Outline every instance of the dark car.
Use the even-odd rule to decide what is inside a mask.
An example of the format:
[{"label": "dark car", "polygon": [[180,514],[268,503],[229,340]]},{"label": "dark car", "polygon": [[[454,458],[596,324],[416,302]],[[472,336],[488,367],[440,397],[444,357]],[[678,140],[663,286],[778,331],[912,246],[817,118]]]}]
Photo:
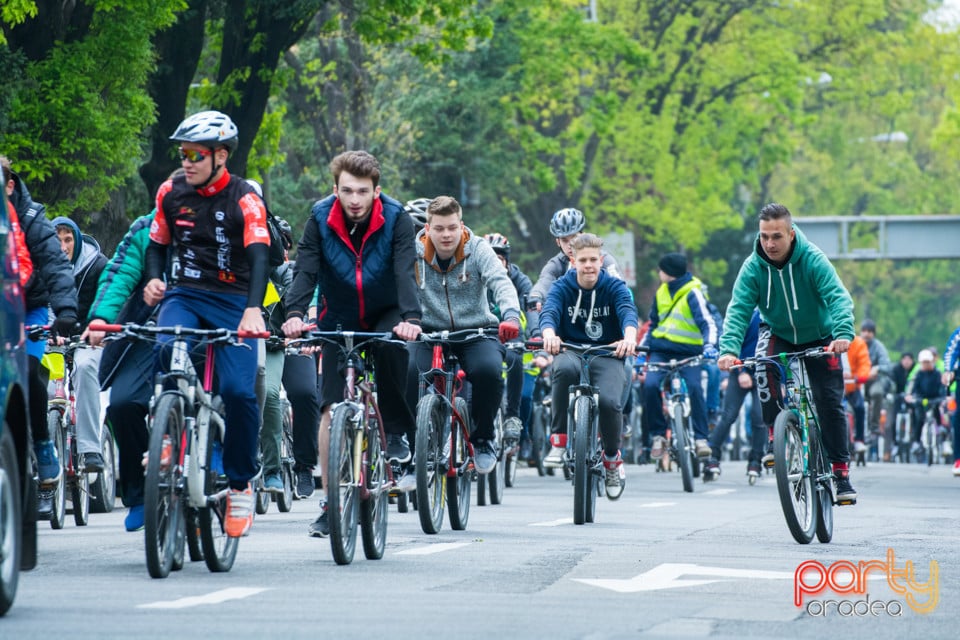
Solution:
[{"label": "dark car", "polygon": [[0,262],[0,372],[0,515],[0,617],[14,604],[20,571],[35,568],[37,553],[37,526],[36,519],[37,489],[34,458],[27,411],[27,385],[28,375],[24,326],[25,308],[17,258],[17,240],[13,232],[4,189],[0,187],[0,247],[2,251]]}]

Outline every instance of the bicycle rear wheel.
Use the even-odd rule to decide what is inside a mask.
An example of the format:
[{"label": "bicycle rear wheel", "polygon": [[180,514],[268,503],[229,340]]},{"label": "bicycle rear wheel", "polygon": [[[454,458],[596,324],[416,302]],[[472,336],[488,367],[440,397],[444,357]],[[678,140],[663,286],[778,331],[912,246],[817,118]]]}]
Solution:
[{"label": "bicycle rear wheel", "polygon": [[331,548],[334,559],[337,564],[343,565],[351,563],[355,552],[359,511],[359,493],[358,480],[354,473],[353,455],[354,443],[358,433],[355,429],[355,421],[362,419],[355,406],[344,402],[335,408],[331,422],[328,481],[330,485],[327,489],[328,502],[327,511],[329,520]]},{"label": "bicycle rear wheel", "polygon": [[154,578],[166,578],[172,567],[180,530],[183,526],[181,496],[177,487],[181,473],[179,465],[183,434],[183,416],[182,399],[176,394],[163,394],[157,402],[154,412],[150,434],[144,492],[144,532],[146,561],[149,574]]},{"label": "bicycle rear wheel", "polygon": [[798,415],[793,411],[784,409],[777,417],[774,426],[774,435],[775,473],[781,505],[790,532],[798,543],[806,544],[812,541],[817,524],[816,496],[809,467],[809,461],[805,460],[803,439]]},{"label": "bicycle rear wheel", "polygon": [[827,476],[829,467],[824,455],[820,433],[819,426],[815,424],[809,424],[810,444],[810,456],[815,483],[817,513],[816,536],[819,542],[828,543],[832,540],[833,528],[833,490],[831,481]]},{"label": "bicycle rear wheel", "polygon": [[687,430],[686,420],[683,414],[683,406],[677,402],[673,409],[673,432],[676,442],[677,453],[681,470],[682,484],[685,492],[694,492],[694,474],[693,472],[694,460],[690,451],[692,444],[689,438],[689,434]]},{"label": "bicycle rear wheel", "polygon": [[495,441],[498,453],[498,460],[494,470],[487,474],[478,476],[477,489],[477,506],[483,506],[487,503],[485,489],[489,489],[489,503],[496,506],[501,503],[506,484],[506,469],[507,455],[503,446],[503,417],[502,410],[497,412],[494,425]]},{"label": "bicycle rear wheel", "polygon": [[108,513],[114,510],[116,495],[116,477],[115,473],[116,445],[111,429],[107,423],[103,423],[101,427],[101,444],[104,463],[104,470],[96,474],[96,478],[90,483],[90,489],[91,511],[95,513]]},{"label": "bicycle rear wheel", "polygon": [[65,523],[66,509],[65,503],[66,491],[65,493],[66,474],[63,468],[68,452],[66,446],[64,417],[58,409],[50,409],[48,413],[48,426],[49,436],[53,441],[61,468],[61,476],[55,486],[41,490],[52,494],[52,509],[50,517],[51,528],[55,530],[62,529]]},{"label": "bicycle rear wheel", "polygon": [[440,530],[444,516],[446,497],[445,492],[446,488],[445,471],[449,461],[443,457],[445,441],[449,442],[449,435],[445,435],[442,398],[435,394],[426,394],[419,400],[417,414],[417,428],[415,440],[416,460],[416,501],[422,530],[428,534],[437,534]]},{"label": "bicycle rear wheel", "polygon": [[[198,509],[198,518],[202,550],[205,562],[210,572],[225,572],[231,569],[237,553],[239,539],[227,535],[225,530],[226,510],[226,496],[212,504]],[[204,481],[204,492],[208,497],[228,489],[228,481],[225,475],[220,475],[220,469],[213,468],[214,442],[220,440],[220,435],[212,420],[207,432],[206,463]],[[221,400],[217,397],[215,409],[223,417],[223,405]],[[217,446],[222,452],[222,442],[218,442]]]},{"label": "bicycle rear wheel", "polygon": [[455,473],[446,477],[447,485],[447,503],[451,528],[455,530],[464,530],[468,524],[472,482],[472,471],[463,469],[469,455],[469,450],[467,444],[467,435],[471,430],[469,408],[465,399],[458,396],[454,401],[454,405],[463,422],[462,426],[454,419],[451,426],[453,433],[453,454]]},{"label": "bicycle rear wheel", "polygon": [[370,429],[367,435],[366,472],[364,480],[369,491],[369,497],[360,503],[360,524],[364,554],[367,559],[379,559],[383,556],[387,531],[387,517],[389,497],[388,479],[378,423],[370,420]]},{"label": "bicycle rear wheel", "polygon": [[592,487],[590,482],[591,470],[589,460],[590,454],[593,450],[593,445],[590,440],[590,434],[592,419],[592,402],[590,398],[584,395],[574,397],[574,441],[573,445],[574,459],[573,483],[574,487],[574,509],[573,516],[574,524],[580,525],[592,520],[591,503],[595,504],[595,500],[591,501]]},{"label": "bicycle rear wheel", "polygon": [[289,512],[292,508],[293,500],[294,468],[293,442],[291,416],[289,411],[284,410],[283,414],[281,446],[281,474],[283,481],[283,492],[276,494],[275,500],[278,510],[283,513]]}]

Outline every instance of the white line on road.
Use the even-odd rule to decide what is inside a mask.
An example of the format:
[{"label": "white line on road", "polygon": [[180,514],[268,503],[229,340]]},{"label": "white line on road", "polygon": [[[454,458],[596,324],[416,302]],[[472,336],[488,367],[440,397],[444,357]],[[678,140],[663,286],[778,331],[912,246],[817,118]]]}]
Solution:
[{"label": "white line on road", "polygon": [[394,555],[429,555],[459,548],[472,544],[472,542],[456,542],[454,543],[435,543],[398,552]]},{"label": "white line on road", "polygon": [[549,521],[531,523],[527,526],[542,527],[551,527],[564,525],[573,523],[573,518],[560,518],[560,519]]},{"label": "white line on road", "polygon": [[213,604],[218,604],[230,600],[247,598],[267,590],[266,588],[251,588],[235,587],[221,590],[199,596],[187,597],[171,601],[160,601],[138,605],[137,608],[165,609],[178,609]]},{"label": "white line on road", "polygon": [[674,502],[651,502],[649,503],[644,503],[637,506],[640,508],[656,508],[674,506],[677,504]]},{"label": "white line on road", "polygon": [[733,493],[737,490],[733,489],[713,489],[715,490],[706,491],[701,495],[724,495]]}]

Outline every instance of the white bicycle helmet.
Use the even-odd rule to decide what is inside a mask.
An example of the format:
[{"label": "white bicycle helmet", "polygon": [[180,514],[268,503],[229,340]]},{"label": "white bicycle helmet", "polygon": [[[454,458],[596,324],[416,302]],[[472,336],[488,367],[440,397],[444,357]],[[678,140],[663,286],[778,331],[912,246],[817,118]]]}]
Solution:
[{"label": "white bicycle helmet", "polygon": [[238,147],[238,129],[229,116],[218,111],[211,111],[195,113],[182,121],[170,139],[176,141],[197,143],[213,148],[221,145],[226,147],[232,152]]},{"label": "white bicycle helmet", "polygon": [[558,238],[570,236],[583,230],[585,223],[585,219],[582,212],[573,208],[563,208],[554,213],[550,223],[550,231],[553,236]]},{"label": "white bicycle helmet", "polygon": [[404,209],[411,217],[417,230],[422,229],[425,225],[427,221],[427,208],[431,201],[431,198],[417,198],[406,202]]}]

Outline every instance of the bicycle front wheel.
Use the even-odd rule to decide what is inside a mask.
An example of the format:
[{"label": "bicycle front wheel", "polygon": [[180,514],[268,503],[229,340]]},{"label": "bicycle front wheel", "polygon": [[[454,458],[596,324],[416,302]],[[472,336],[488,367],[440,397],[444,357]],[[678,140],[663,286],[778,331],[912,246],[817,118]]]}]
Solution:
[{"label": "bicycle front wheel", "polygon": [[593,408],[591,398],[581,394],[574,399],[574,470],[573,474],[574,494],[574,524],[582,524],[593,521],[595,502],[591,480],[592,471],[590,461],[590,455],[594,451],[595,443],[591,441],[590,435],[593,419],[592,412]]},{"label": "bicycle front wheel", "polygon": [[686,421],[683,415],[683,405],[678,402],[675,405],[673,411],[673,423],[672,427],[681,470],[683,488],[685,492],[694,492],[693,471],[693,466],[694,462],[690,450],[692,444],[687,429]]},{"label": "bicycle front wheel", "polygon": [[797,414],[790,410],[784,410],[777,416],[774,426],[774,437],[775,473],[782,510],[791,534],[798,543],[807,544],[812,540],[817,524],[816,497],[808,461],[805,454],[801,426]]},{"label": "bicycle front wheel", "polygon": [[181,472],[179,467],[183,430],[183,416],[182,399],[176,394],[163,394],[155,406],[150,435],[144,491],[144,532],[147,569],[152,578],[166,578],[172,568],[180,530],[183,526],[181,497],[177,490]]},{"label": "bicycle front wheel", "polygon": [[467,442],[467,435],[471,430],[469,408],[465,399],[458,397],[454,399],[454,405],[463,422],[462,426],[454,419],[451,426],[453,433],[453,440],[452,444],[455,474],[447,476],[447,498],[451,528],[455,530],[462,530],[466,528],[469,516],[472,482],[471,471],[464,469],[469,453]]},{"label": "bicycle front wheel", "polygon": [[444,515],[446,498],[445,494],[446,484],[445,472],[448,462],[444,457],[445,441],[449,443],[449,435],[444,433],[444,415],[442,398],[435,394],[427,394],[420,399],[417,409],[417,428],[415,440],[416,462],[416,494],[417,508],[422,530],[428,534],[435,534],[440,531]]},{"label": "bicycle front wheel", "polygon": [[[210,572],[227,572],[232,568],[237,552],[239,539],[227,535],[225,530],[226,510],[226,496],[209,505],[198,509],[198,516],[204,560]],[[204,494],[209,496],[222,492],[228,488],[227,476],[222,475],[222,461],[218,461],[218,466],[214,467],[214,443],[222,452],[222,443],[216,426],[211,421],[207,432],[206,463],[204,481]],[[222,419],[223,413],[223,403],[218,397],[215,409]]]},{"label": "bicycle front wheel", "polygon": [[364,480],[369,493],[369,497],[360,503],[360,524],[364,554],[367,559],[381,559],[384,551],[387,531],[387,517],[389,497],[388,479],[378,423],[371,420],[371,428],[367,434],[366,471]]},{"label": "bicycle front wheel", "polygon": [[496,505],[501,503],[506,484],[506,471],[507,455],[503,446],[503,417],[502,410],[497,412],[494,425],[495,441],[498,453],[498,460],[494,470],[487,474],[478,476],[477,489],[477,506],[484,506],[487,502],[487,488],[489,492],[489,500],[490,504]]},{"label": "bicycle front wheel", "polygon": [[104,462],[104,470],[96,474],[96,478],[90,483],[90,492],[91,510],[95,513],[108,513],[113,511],[115,505],[116,489],[115,463],[116,459],[116,444],[108,423],[103,423],[101,427],[101,444]]},{"label": "bicycle front wheel", "polygon": [[65,523],[66,509],[66,495],[65,491],[66,473],[63,468],[66,458],[69,454],[66,445],[64,417],[58,409],[50,409],[47,418],[49,436],[53,441],[61,468],[61,477],[53,487],[41,489],[52,494],[52,509],[50,517],[51,528],[55,530],[62,529]]},{"label": "bicycle front wheel", "polygon": [[824,454],[819,426],[812,423],[809,427],[810,439],[810,458],[812,462],[812,471],[816,480],[814,485],[817,511],[816,537],[822,543],[828,543],[832,540],[833,528],[833,490],[831,476],[828,472],[829,466]]},{"label": "bicycle front wheel", "polygon": [[334,559],[337,564],[343,565],[351,563],[355,552],[358,520],[359,516],[359,488],[353,462],[354,441],[357,436],[355,429],[355,421],[362,420],[355,406],[344,402],[335,408],[331,422],[328,481],[329,485],[327,490],[328,500],[327,512],[329,520],[331,548]]},{"label": "bicycle front wheel", "polygon": [[71,444],[69,454],[73,461],[74,476],[70,483],[70,496],[73,509],[74,522],[76,526],[86,526],[89,520],[90,508],[90,487],[89,476],[83,468],[82,456],[77,449],[78,442],[75,436],[70,439]]}]

